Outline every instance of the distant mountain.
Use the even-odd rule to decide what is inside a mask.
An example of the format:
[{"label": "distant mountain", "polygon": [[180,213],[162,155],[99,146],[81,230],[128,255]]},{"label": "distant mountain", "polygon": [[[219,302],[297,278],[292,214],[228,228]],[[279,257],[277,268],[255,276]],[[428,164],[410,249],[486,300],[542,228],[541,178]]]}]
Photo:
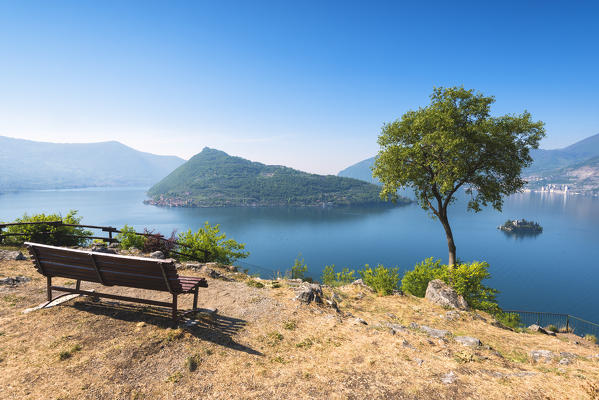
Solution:
[{"label": "distant mountain", "polygon": [[338,176],[351,178],[358,179],[375,184],[379,184],[379,181],[372,177],[372,168],[376,157],[372,157],[365,160],[359,162],[346,168],[338,173]]},{"label": "distant mountain", "polygon": [[28,190],[33,189],[53,189],[106,186],[149,186],[165,176],[184,162],[181,158],[173,156],[162,156],[138,151],[115,141],[95,143],[73,144],[52,143],[31,141],[0,136],[0,191]]},{"label": "distant mountain", "polygon": [[[152,199],[146,203],[163,206],[202,207],[237,206],[261,207],[276,206],[337,206],[360,205],[387,205],[379,197],[380,187],[354,179],[312,174],[281,166],[267,165],[232,156],[216,149],[204,148],[202,152],[193,157],[151,188],[147,193]],[[401,198],[399,203],[407,203],[408,200]]]},{"label": "distant mountain", "polygon": [[[583,177],[573,172],[582,169],[586,171],[594,167],[594,158],[599,156],[599,133],[564,148],[552,150],[537,149],[532,151],[533,164],[523,171],[523,175],[530,181],[532,189],[549,184],[562,184],[567,183],[572,187],[585,187],[585,193],[594,183],[589,182],[576,184]],[[348,177],[362,180],[367,182],[379,184],[379,182],[373,178],[371,169],[374,164],[375,156],[357,163],[339,172],[338,176]],[[597,182],[597,189],[599,189],[599,182]]]}]

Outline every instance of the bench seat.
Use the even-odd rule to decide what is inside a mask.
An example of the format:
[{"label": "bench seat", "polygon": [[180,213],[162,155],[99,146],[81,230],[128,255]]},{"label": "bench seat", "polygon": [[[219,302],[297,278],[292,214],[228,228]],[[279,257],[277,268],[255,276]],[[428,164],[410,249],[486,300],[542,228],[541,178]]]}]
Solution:
[{"label": "bench seat", "polygon": [[[52,290],[91,295],[95,297],[104,297],[135,302],[172,307],[173,320],[177,320],[177,296],[181,294],[194,293],[193,312],[197,309],[198,288],[208,286],[205,278],[178,275],[173,259],[164,260],[149,258],[118,255],[59,247],[29,242],[25,243],[32,256],[36,269],[43,275],[47,277],[47,304],[52,301]],[[172,303],[86,291],[80,289],[81,281],[97,283],[107,286],[118,286],[168,292],[174,297]],[[54,286],[51,281],[53,277],[67,278],[76,280],[76,289]]]}]

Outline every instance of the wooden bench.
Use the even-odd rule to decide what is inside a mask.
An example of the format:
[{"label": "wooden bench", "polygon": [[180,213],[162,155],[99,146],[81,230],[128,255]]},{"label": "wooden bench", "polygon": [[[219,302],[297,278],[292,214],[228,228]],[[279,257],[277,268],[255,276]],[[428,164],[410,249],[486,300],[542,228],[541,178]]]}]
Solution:
[{"label": "wooden bench", "polygon": [[[87,295],[97,298],[101,297],[172,308],[172,320],[177,321],[177,296],[181,294],[194,293],[192,312],[197,310],[198,291],[200,287],[207,287],[207,281],[203,278],[184,276],[179,276],[172,259],[164,260],[140,257],[134,257],[79,250],[26,242],[27,247],[33,258],[36,269],[43,275],[47,277],[47,295],[48,305],[52,300],[52,290],[68,293],[58,297],[73,293]],[[106,286],[119,286],[168,292],[172,294],[172,303],[167,302],[80,290],[81,281],[99,283]],[[70,278],[76,280],[75,288],[71,288],[52,285],[52,277]]]}]

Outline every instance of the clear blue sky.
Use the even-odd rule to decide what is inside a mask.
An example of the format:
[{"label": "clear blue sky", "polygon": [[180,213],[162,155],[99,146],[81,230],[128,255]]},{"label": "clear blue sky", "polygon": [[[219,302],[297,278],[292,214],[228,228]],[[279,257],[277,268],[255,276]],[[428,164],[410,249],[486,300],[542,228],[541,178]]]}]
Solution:
[{"label": "clear blue sky", "polygon": [[173,154],[188,158],[207,145],[260,162],[282,164],[317,173],[334,173],[377,152],[376,138],[383,123],[400,117],[406,110],[426,104],[433,86],[463,85],[497,97],[494,114],[518,113],[527,108],[535,118],[545,121],[548,134],[541,147],[557,148],[599,132],[599,6],[597,1],[434,2],[230,1],[137,1],[13,1],[0,2],[0,135],[56,142],[80,142],[117,140],[138,149],[161,154]]}]

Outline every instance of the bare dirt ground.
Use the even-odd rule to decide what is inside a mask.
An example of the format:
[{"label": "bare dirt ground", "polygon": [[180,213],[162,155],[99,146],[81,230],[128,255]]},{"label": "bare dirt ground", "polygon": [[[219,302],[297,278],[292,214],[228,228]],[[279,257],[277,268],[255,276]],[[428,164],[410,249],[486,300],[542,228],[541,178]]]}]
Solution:
[{"label": "bare dirt ground", "polygon": [[[364,288],[351,285],[337,289],[341,313],[322,305],[303,305],[294,300],[294,289],[283,283],[278,289],[265,280],[265,288],[250,287],[244,274],[228,274],[235,280],[208,279],[209,287],[201,290],[200,306],[218,308],[216,319],[199,319],[196,324],[172,326],[169,310],[106,300],[95,302],[83,296],[51,308],[23,314],[23,310],[45,302],[45,278],[37,273],[29,261],[0,261],[0,278],[24,275],[33,280],[13,287],[0,286],[0,399],[279,399],[586,399],[599,397],[599,347],[572,334],[559,334],[553,337],[537,333],[513,332],[489,325],[493,317],[480,313],[486,322],[472,312],[460,312],[454,320],[446,318],[449,311],[412,296],[378,297]],[[99,291],[168,300],[169,294],[114,287],[109,288],[83,283],[81,288],[94,288]],[[408,327],[412,323],[450,331],[451,335],[445,339],[432,338],[420,330]],[[484,345],[474,348],[463,346],[454,339],[462,335],[477,337]],[[556,356],[549,361],[533,362],[531,350],[549,350]],[[182,295],[179,309],[191,308],[192,295]],[[407,326],[392,335],[386,323]],[[73,281],[55,279],[57,284],[74,285]],[[367,325],[357,322],[359,316]]]}]

